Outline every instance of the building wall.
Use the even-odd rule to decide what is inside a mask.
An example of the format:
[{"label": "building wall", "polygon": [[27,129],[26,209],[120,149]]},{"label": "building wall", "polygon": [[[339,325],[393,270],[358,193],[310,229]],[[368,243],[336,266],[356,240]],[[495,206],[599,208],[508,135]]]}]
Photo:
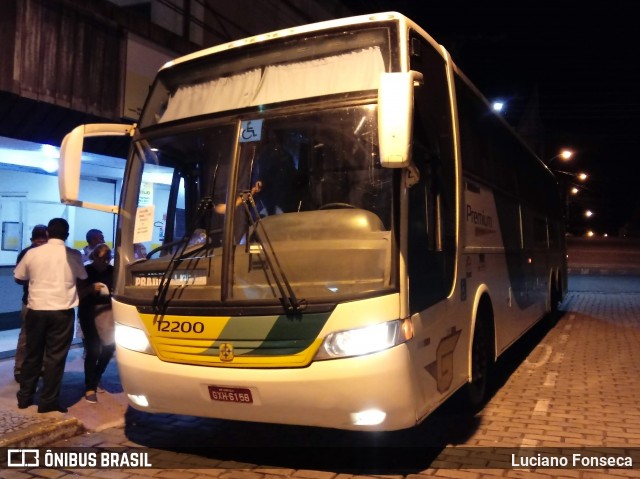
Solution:
[{"label": "building wall", "polygon": [[216,27],[211,31],[204,31],[205,46],[210,46],[254,35],[310,23],[338,18],[351,15],[349,11],[338,1],[299,0],[295,1],[269,0],[236,0],[232,2],[224,0],[212,0],[207,3],[213,8],[205,11],[205,24]]},{"label": "building wall", "polygon": [[62,2],[39,0],[25,0],[18,3],[15,20],[16,24],[14,56],[13,91],[23,97],[35,99],[108,118],[116,118],[119,114],[121,69],[124,57],[121,42],[121,32],[117,26],[95,18]]},{"label": "building wall", "polygon": [[[86,231],[95,227],[103,231],[107,244],[113,244],[115,233],[115,223],[114,214],[60,204],[57,176],[36,173],[13,171],[3,171],[0,183],[0,193],[18,191],[26,196],[23,209],[23,230],[22,247],[28,246],[31,231],[36,224],[47,224],[52,217],[64,217],[70,224],[70,234],[66,245],[79,249],[86,245]],[[119,197],[115,182],[107,182],[94,179],[82,179],[80,186],[80,196],[88,197],[89,193],[93,201],[104,204],[118,204]],[[2,265],[15,263],[15,258],[11,257],[8,262],[3,260]]]},{"label": "building wall", "polygon": [[[70,247],[81,249],[86,243],[86,231],[94,227],[103,231],[107,244],[113,245],[115,237],[115,218],[114,214],[69,206],[61,204],[59,200],[57,177],[28,171],[12,170],[0,170],[0,223],[7,220],[21,223],[22,236],[17,250],[0,250],[0,313],[19,311],[21,289],[13,282],[13,271],[19,250],[30,245],[30,238],[33,227],[38,224],[47,224],[52,217],[63,217],[70,223],[70,235],[66,243]],[[94,178],[81,180],[80,193],[90,191],[94,201],[106,204],[116,204],[119,200],[119,185],[114,181],[100,181]]]}]

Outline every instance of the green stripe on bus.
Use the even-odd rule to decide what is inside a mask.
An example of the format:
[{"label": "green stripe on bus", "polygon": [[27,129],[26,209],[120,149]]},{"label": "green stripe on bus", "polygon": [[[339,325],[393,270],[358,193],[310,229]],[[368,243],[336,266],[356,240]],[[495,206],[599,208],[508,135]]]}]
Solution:
[{"label": "green stripe on bus", "polygon": [[233,343],[236,348],[236,354],[244,356],[279,356],[295,354],[303,351],[311,345],[316,338],[330,316],[330,312],[295,316],[287,316],[237,317],[231,318],[214,344],[213,348],[219,348],[220,344],[226,342]]}]

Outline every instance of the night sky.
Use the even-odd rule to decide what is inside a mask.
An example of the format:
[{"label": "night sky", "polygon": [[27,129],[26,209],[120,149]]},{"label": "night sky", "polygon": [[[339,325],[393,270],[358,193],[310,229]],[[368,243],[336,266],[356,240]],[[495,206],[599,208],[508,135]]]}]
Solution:
[{"label": "night sky", "polygon": [[[489,100],[500,98],[508,102],[504,117],[513,126],[519,126],[525,112],[536,111],[526,107],[537,104],[541,130],[536,151],[543,159],[551,159],[563,148],[571,148],[576,153],[570,162],[564,163],[557,158],[550,166],[570,173],[587,172],[590,177],[579,194],[572,198],[570,228],[578,235],[590,228],[599,234],[618,235],[621,227],[631,222],[636,236],[640,236],[640,154],[640,26],[631,1],[577,2],[573,0],[496,2],[488,1],[415,1],[349,0],[345,2],[357,13],[394,10],[408,15],[448,49],[457,64]],[[590,220],[581,219],[580,213],[587,208],[595,212]]]}]

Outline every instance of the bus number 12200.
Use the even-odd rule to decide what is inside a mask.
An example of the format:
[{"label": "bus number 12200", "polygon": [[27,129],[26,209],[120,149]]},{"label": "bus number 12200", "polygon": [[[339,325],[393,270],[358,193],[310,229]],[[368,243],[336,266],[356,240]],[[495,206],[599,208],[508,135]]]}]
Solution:
[{"label": "bus number 12200", "polygon": [[178,321],[172,321],[158,320],[156,324],[157,330],[159,332],[189,333],[193,332],[199,334],[204,332],[204,323],[200,322]]}]

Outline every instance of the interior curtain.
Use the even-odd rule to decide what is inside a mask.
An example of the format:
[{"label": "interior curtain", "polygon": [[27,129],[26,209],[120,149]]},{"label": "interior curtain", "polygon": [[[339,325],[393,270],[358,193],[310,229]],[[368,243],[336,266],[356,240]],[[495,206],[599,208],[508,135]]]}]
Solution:
[{"label": "interior curtain", "polygon": [[164,122],[194,116],[250,106],[255,93],[259,86],[262,74],[260,69],[255,69],[250,71],[197,84],[180,87],[170,98],[166,110],[159,121]]},{"label": "interior curtain", "polygon": [[261,85],[253,101],[253,105],[267,104],[272,102],[319,96],[337,93],[367,90],[378,88],[380,72],[384,72],[384,62],[379,47],[372,47],[364,50],[308,61],[266,67]]},{"label": "interior curtain", "polygon": [[245,107],[344,92],[378,89],[380,73],[385,72],[384,61],[379,47],[371,47],[366,49],[314,60],[279,65],[267,66],[264,70],[256,69],[244,73],[178,88],[169,100],[167,108],[160,121],[164,122],[199,115]]}]

